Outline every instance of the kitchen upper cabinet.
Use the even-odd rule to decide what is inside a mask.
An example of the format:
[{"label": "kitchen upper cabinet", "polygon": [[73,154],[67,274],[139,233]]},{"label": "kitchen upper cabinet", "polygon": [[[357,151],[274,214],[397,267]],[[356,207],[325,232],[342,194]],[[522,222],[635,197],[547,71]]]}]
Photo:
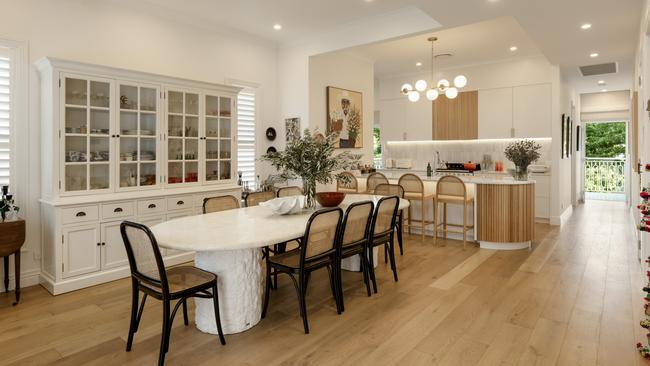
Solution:
[{"label": "kitchen upper cabinet", "polygon": [[506,88],[487,89],[478,91],[478,138],[500,138],[511,137],[513,125],[513,88]]},{"label": "kitchen upper cabinet", "polygon": [[460,92],[456,98],[451,99],[441,96],[432,103],[432,140],[457,140],[474,139],[478,138],[478,91]]},{"label": "kitchen upper cabinet", "polygon": [[521,138],[528,138],[551,137],[552,104],[551,97],[551,84],[537,84],[513,87],[513,119],[514,137]]},{"label": "kitchen upper cabinet", "polygon": [[479,121],[478,125],[478,138],[528,138],[551,137],[551,131],[552,108],[551,101],[551,83],[511,87],[479,90],[478,107]]}]

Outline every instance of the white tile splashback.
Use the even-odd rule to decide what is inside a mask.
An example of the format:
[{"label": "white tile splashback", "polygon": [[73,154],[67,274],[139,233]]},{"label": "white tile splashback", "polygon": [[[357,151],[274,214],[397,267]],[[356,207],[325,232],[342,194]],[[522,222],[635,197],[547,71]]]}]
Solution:
[{"label": "white tile splashback", "polygon": [[[493,162],[498,161],[503,161],[505,169],[515,167],[512,163],[505,158],[504,151],[508,144],[519,139],[480,139],[478,140],[421,141],[390,141],[386,143],[386,148],[383,154],[384,165],[390,159],[411,159],[412,163],[413,169],[425,169],[428,163],[434,164],[436,151],[440,152],[440,158],[443,161],[454,162],[466,162],[470,161],[480,163],[483,159],[483,155],[487,154],[491,155]],[[532,140],[537,141],[542,147],[540,160],[535,164],[542,164],[550,166],[551,160],[551,138],[533,138]],[[495,169],[493,163],[491,170]]]}]

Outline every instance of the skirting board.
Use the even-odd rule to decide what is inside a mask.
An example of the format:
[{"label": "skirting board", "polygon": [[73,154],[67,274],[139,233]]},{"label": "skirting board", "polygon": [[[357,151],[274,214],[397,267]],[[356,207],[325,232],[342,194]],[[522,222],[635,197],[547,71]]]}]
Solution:
[{"label": "skirting board", "polygon": [[560,216],[551,216],[550,220],[550,224],[556,226],[563,226],[568,220],[571,216],[573,211],[573,206],[571,205],[570,204]]},{"label": "skirting board", "polygon": [[[37,285],[39,284],[39,279],[40,271],[37,269],[33,269],[31,270],[23,271],[20,278],[21,282],[21,288]],[[15,277],[12,272],[10,272],[9,279],[9,291],[13,291],[15,288]],[[4,291],[4,283],[2,286],[2,291]]]}]

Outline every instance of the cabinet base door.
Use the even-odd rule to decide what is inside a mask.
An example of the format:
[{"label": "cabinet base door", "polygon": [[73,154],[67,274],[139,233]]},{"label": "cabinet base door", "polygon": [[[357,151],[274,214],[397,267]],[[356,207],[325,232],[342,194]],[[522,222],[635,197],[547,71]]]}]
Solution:
[{"label": "cabinet base door", "polygon": [[101,226],[102,249],[101,258],[101,266],[102,270],[128,266],[128,258],[126,252],[125,246],[122,239],[120,231],[120,221],[103,224]]},{"label": "cabinet base door", "polygon": [[72,277],[101,270],[100,227],[98,224],[90,224],[71,227],[63,228],[62,265],[62,278]]}]

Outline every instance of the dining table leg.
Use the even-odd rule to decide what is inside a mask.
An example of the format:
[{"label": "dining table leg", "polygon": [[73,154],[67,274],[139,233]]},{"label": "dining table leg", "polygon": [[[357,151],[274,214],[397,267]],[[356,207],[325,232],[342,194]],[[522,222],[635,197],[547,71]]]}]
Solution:
[{"label": "dining table leg", "polygon": [[[202,251],[196,252],[195,263],[197,267],[216,274],[218,278],[218,285],[220,313],[223,331],[226,335],[242,332],[253,327],[260,321],[262,308],[264,277],[262,273],[262,250],[258,248],[247,249],[223,251]],[[218,334],[215,319],[214,307],[212,299],[195,298],[196,309],[195,320],[197,328],[205,333]]]}]

